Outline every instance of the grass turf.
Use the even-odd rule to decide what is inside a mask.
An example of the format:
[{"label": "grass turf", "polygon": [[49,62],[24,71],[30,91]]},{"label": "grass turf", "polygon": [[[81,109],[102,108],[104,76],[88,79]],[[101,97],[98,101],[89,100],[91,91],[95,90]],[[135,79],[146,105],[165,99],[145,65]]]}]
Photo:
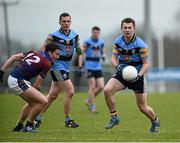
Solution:
[{"label": "grass turf", "polygon": [[15,125],[19,115],[21,108],[25,103],[20,97],[16,96],[12,93],[0,93],[0,100],[1,101],[0,108],[0,141],[7,142],[52,142],[56,141],[61,142],[104,142],[132,142],[130,141],[139,142],[167,142],[180,141],[180,98],[180,93],[153,94],[149,94],[148,99],[148,103],[153,107],[159,118],[161,122],[159,133],[155,134],[150,134],[148,131],[150,127],[150,121],[144,115],[139,112],[136,105],[135,98],[131,92],[124,92],[116,94],[116,104],[121,120],[120,125],[116,126],[112,129],[108,130],[105,129],[105,126],[109,120],[109,114],[104,98],[102,94],[97,97],[97,106],[98,114],[90,113],[84,103],[87,93],[76,93],[73,98],[71,114],[74,120],[80,123],[80,127],[75,129],[69,128],[64,127],[63,100],[64,95],[60,94],[58,99],[54,102],[47,112],[43,115],[43,124],[39,129],[39,133],[27,133],[21,132],[15,133],[11,131]]}]

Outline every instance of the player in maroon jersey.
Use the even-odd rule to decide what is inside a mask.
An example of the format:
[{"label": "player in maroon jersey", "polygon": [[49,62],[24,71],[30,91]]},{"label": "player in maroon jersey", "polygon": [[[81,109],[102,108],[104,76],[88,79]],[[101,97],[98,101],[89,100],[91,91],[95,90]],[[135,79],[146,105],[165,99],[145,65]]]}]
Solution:
[{"label": "player in maroon jersey", "polygon": [[[14,131],[22,131],[33,132],[37,132],[36,128],[34,126],[33,122],[36,116],[40,113],[42,109],[48,101],[47,100],[46,96],[45,96],[39,91],[38,90],[43,79],[46,75],[49,70],[50,70],[52,62],[59,58],[59,48],[56,46],[52,44],[47,44],[44,52],[40,51],[30,51],[27,53],[21,53],[13,55],[6,61],[0,70],[0,81],[2,82],[4,72],[6,72],[11,65],[16,61],[20,61],[20,62],[14,69],[10,74],[8,78],[8,84],[11,90],[12,90],[24,100],[28,103],[21,109],[21,111],[20,116],[17,125],[13,130]],[[37,76],[37,79],[35,83],[31,86],[30,80]],[[23,127],[23,123],[27,118],[27,122],[25,126],[26,127]]]}]

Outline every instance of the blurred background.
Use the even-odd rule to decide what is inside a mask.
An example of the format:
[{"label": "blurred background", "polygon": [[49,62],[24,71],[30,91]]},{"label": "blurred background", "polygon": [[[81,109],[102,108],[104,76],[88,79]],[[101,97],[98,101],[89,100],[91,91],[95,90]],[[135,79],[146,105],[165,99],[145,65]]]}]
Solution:
[{"label": "blurred background", "polygon": [[[148,44],[150,51],[150,69],[147,75],[148,83],[148,92],[179,92],[180,88],[180,11],[180,0],[0,0],[0,66],[5,62],[10,55],[20,52],[24,52],[33,49],[38,50],[45,40],[48,34],[55,31],[59,28],[58,20],[61,13],[66,12],[70,13],[72,18],[72,24],[71,28],[80,35],[80,43],[82,44],[85,39],[91,36],[91,29],[95,24],[101,28],[101,36],[105,41],[105,46],[107,50],[107,58],[105,63],[102,63],[106,83],[111,78],[114,72],[110,64],[111,50],[114,39],[121,33],[120,26],[121,20],[126,17],[132,17],[136,22],[136,34],[141,37]],[[76,91],[87,91],[87,82],[85,76],[81,77],[77,77],[77,71],[74,70],[77,65],[75,54],[72,64],[71,78],[75,86]],[[51,78],[48,74],[48,76],[43,83],[43,89],[48,90],[51,82]],[[6,73],[3,84],[0,85],[0,91],[4,92],[8,91],[6,79],[8,75]]]}]

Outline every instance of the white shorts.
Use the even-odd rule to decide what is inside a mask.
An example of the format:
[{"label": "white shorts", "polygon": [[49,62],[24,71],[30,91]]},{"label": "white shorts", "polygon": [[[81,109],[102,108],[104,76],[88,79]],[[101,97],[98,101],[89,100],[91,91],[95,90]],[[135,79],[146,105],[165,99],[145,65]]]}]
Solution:
[{"label": "white shorts", "polygon": [[18,95],[20,95],[31,86],[31,83],[29,81],[23,80],[18,79],[13,77],[10,75],[9,74],[8,80],[8,84],[11,90],[13,91]]}]

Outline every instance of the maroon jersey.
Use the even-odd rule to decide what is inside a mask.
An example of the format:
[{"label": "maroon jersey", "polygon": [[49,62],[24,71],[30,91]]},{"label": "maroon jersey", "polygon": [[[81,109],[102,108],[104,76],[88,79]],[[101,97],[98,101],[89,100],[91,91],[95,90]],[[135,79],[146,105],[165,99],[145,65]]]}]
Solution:
[{"label": "maroon jersey", "polygon": [[17,67],[12,71],[10,75],[16,78],[20,79],[24,79],[30,81],[30,80],[38,75],[40,75],[43,79],[47,74],[51,66],[51,61],[49,56],[46,52],[38,51],[40,52],[33,51],[29,51],[29,52],[25,54],[25,56],[21,61]]}]

